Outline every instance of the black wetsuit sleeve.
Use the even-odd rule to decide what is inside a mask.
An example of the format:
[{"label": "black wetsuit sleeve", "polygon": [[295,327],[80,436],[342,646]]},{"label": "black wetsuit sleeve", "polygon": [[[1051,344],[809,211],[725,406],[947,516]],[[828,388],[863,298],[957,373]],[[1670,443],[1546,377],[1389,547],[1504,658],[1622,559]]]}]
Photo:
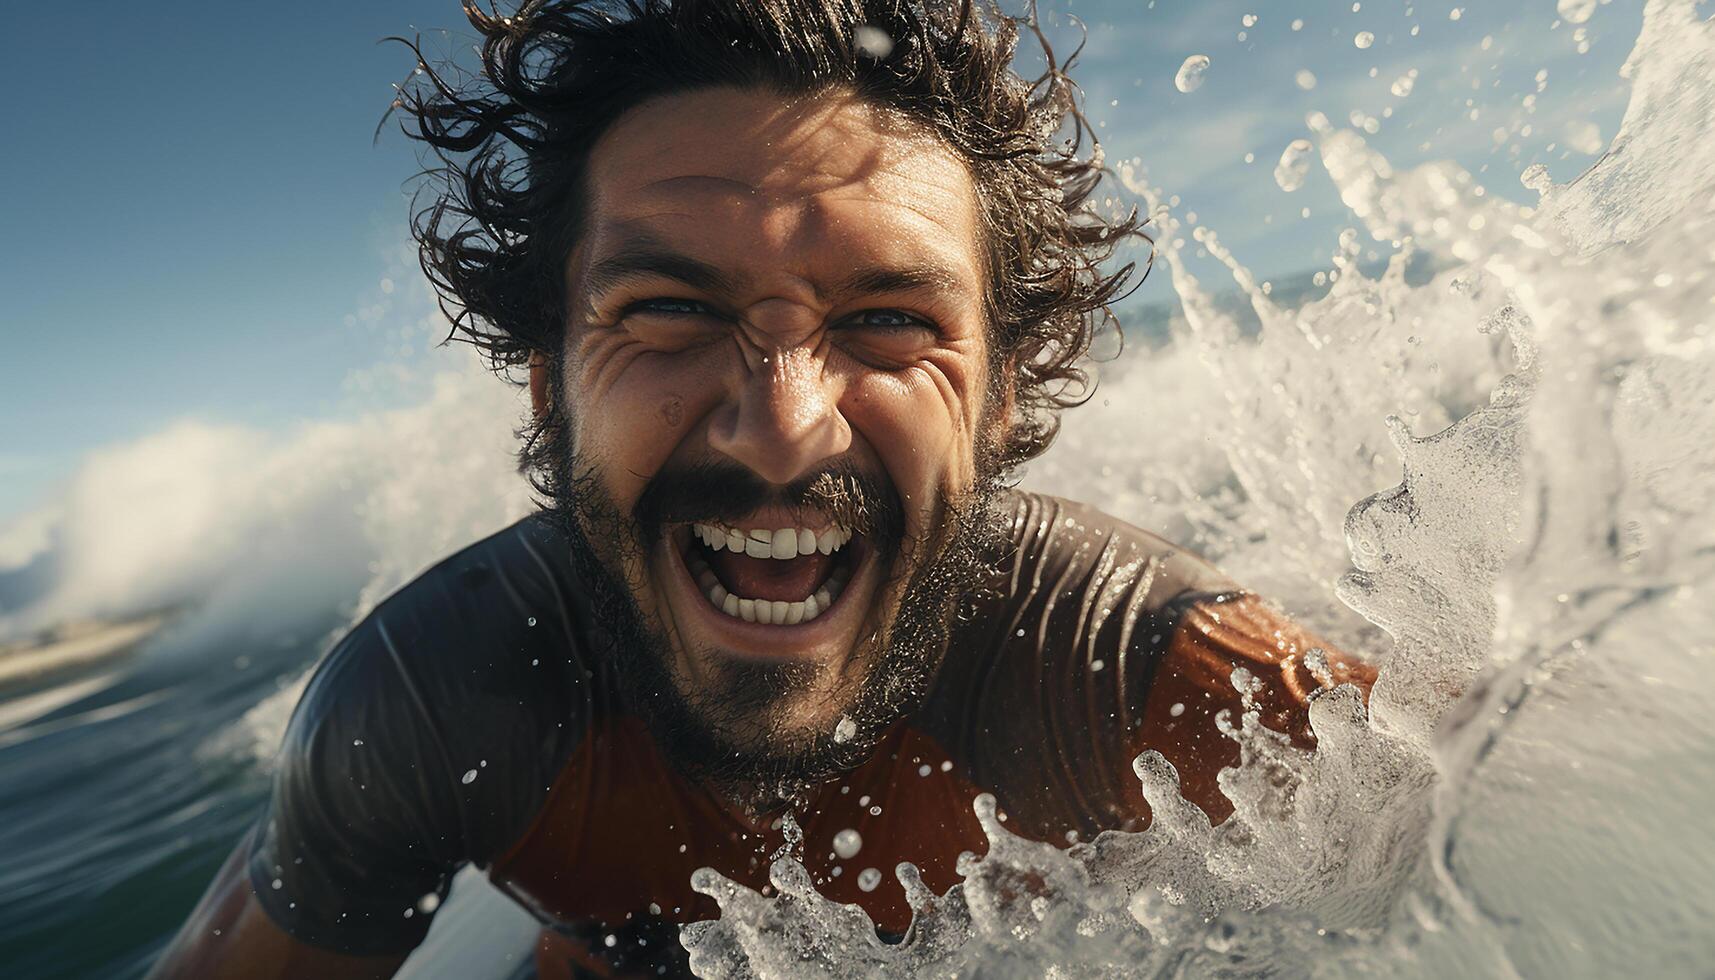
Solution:
[{"label": "black wetsuit sleeve", "polygon": [[419,702],[407,694],[383,622],[372,617],[335,648],[312,679],[291,720],[277,764],[272,796],[247,868],[260,904],[278,926],[301,942],[353,955],[379,955],[406,952],[419,944],[461,858],[462,842],[449,836],[459,825],[457,800],[446,790],[451,777],[435,731]]},{"label": "black wetsuit sleeve", "polygon": [[326,656],[305,689],[284,737],[268,807],[256,834],[247,870],[261,905],[280,928],[302,942],[355,956],[406,952],[420,942],[456,868],[465,863],[488,864],[513,844],[530,824],[590,719],[588,672],[577,637],[574,592],[554,538],[538,519],[528,519],[438,564],[382,604]]}]

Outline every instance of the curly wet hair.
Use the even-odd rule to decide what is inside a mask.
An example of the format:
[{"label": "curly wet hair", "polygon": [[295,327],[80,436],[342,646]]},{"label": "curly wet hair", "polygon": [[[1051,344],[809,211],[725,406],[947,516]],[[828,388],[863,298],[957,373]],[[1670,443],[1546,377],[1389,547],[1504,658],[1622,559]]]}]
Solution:
[{"label": "curly wet hair", "polygon": [[[918,123],[966,160],[981,202],[989,268],[986,296],[994,406],[1011,396],[1013,423],[990,450],[1001,471],[1044,452],[1057,432],[1060,409],[1085,401],[1093,387],[1080,363],[1100,331],[1119,332],[1111,307],[1134,277],[1135,262],[1104,273],[1117,247],[1129,237],[1148,242],[1136,209],[1103,218],[1092,197],[1107,170],[1068,72],[1077,55],[1058,61],[1032,8],[1016,18],[968,0],[530,0],[511,15],[464,0],[463,11],[480,36],[480,72],[434,65],[416,40],[403,39],[419,62],[393,104],[407,135],[433,151],[411,219],[422,267],[437,290],[455,339],[475,344],[503,376],[538,352],[558,354],[565,325],[563,269],[580,232],[582,185],[590,149],[620,115],[652,97],[716,86],[753,86],[797,98],[842,89]],[[553,418],[536,420],[521,456],[527,470],[546,466]],[[1027,32],[1039,46],[1047,68],[1031,81],[1011,67],[1020,40]]]}]

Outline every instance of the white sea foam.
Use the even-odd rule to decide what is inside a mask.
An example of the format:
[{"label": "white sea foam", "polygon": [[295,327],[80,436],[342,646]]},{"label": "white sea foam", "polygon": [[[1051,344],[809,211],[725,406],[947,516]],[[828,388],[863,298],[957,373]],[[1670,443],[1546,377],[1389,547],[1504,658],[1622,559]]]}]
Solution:
[{"label": "white sea foam", "polygon": [[[86,459],[51,513],[60,567],[55,587],[43,598],[0,619],[0,635],[58,622],[193,601],[215,618],[290,625],[307,611],[353,606],[361,612],[435,559],[523,514],[529,494],[511,459],[521,407],[516,393],[470,363],[465,370],[446,371],[426,382],[420,402],[343,421],[308,424],[279,436],[235,426],[186,421],[138,441],[95,452]],[[49,518],[29,514],[15,525],[29,529]]]}]

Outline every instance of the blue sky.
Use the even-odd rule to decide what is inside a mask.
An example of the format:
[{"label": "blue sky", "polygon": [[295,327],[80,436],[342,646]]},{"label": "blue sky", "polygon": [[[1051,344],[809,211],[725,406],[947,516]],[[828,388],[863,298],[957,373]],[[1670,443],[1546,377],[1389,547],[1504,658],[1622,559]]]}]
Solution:
[{"label": "blue sky", "polygon": [[[373,395],[354,380],[387,363],[450,364],[461,354],[429,350],[420,322],[428,313],[406,245],[407,181],[418,165],[411,145],[391,128],[375,146],[370,135],[412,59],[403,47],[375,43],[385,35],[463,25],[453,0],[387,0],[305,5],[184,1],[172,4],[30,4],[12,8],[0,37],[0,83],[11,97],[0,182],[0,521],[49,501],[86,453],[192,418],[273,430],[354,413]],[[1597,8],[1581,39],[1557,17],[1554,0],[1224,2],[1220,0],[1043,0],[1063,39],[1067,11],[1090,28],[1080,79],[1110,159],[1142,157],[1153,183],[1166,188],[1263,277],[1321,267],[1348,217],[1319,171],[1296,194],[1281,192],[1270,175],[1284,145],[1306,134],[1305,113],[1320,110],[1341,127],[1376,119],[1370,141],[1400,166],[1449,157],[1472,169],[1493,192],[1529,201],[1517,176],[1538,161],[1563,183],[1595,161],[1588,126],[1611,139],[1627,94],[1616,74],[1638,30],[1642,0],[1614,0]],[[1212,59],[1202,87],[1186,95],[1173,86],[1175,70],[1193,53]],[[1167,299],[1164,276],[1145,285],[1142,299]],[[1401,98],[1390,87],[1416,68],[1415,89]],[[1295,81],[1301,69],[1317,76],[1309,90]],[[1368,49],[1353,42],[1361,30],[1375,36]]]}]

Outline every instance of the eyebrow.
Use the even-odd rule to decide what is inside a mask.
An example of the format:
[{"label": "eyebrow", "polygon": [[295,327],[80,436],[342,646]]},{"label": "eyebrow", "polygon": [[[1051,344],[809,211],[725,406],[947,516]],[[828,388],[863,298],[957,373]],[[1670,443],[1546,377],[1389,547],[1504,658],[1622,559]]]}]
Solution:
[{"label": "eyebrow", "polygon": [[838,288],[841,295],[862,295],[895,292],[905,292],[928,288],[951,292],[964,292],[966,283],[950,270],[937,266],[918,266],[906,268],[875,268],[860,271],[844,279]]},{"label": "eyebrow", "polygon": [[706,292],[732,292],[734,282],[714,266],[691,257],[647,243],[637,243],[593,264],[586,273],[585,280],[591,296],[599,296],[631,279],[648,276],[668,278]]}]

